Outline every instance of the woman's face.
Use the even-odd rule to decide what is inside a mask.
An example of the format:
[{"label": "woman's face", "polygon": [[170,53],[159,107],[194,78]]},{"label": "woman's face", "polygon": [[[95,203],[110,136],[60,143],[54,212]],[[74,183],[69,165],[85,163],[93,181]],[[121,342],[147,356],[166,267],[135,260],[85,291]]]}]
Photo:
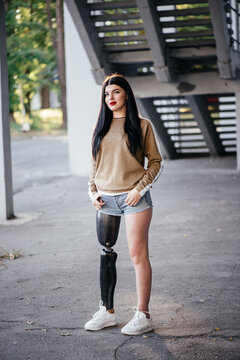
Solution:
[{"label": "woman's face", "polygon": [[124,89],[117,85],[113,84],[105,87],[105,101],[110,110],[114,112],[118,111],[123,110],[126,105],[126,93]]}]

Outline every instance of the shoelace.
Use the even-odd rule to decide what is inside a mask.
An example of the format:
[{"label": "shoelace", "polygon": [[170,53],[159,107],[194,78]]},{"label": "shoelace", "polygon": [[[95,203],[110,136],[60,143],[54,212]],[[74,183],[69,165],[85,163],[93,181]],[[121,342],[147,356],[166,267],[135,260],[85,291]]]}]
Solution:
[{"label": "shoelace", "polygon": [[103,302],[104,301],[100,300],[99,305],[99,309],[93,316],[93,318],[97,318],[98,316],[103,315],[101,314],[105,312],[105,307],[103,306]]},{"label": "shoelace", "polygon": [[[129,321],[131,322],[128,322],[132,325],[134,325],[138,324],[141,314],[142,313],[146,314],[144,313],[146,312],[143,312],[139,311],[137,307],[133,307],[133,311],[135,312],[133,319]],[[147,311],[146,313],[148,313]]]}]

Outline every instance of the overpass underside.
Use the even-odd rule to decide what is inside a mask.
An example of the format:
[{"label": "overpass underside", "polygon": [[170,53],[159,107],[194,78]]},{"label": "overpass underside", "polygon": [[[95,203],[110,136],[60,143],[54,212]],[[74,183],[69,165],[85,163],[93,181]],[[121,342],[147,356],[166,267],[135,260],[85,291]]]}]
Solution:
[{"label": "overpass underside", "polygon": [[[207,155],[219,156],[237,153],[237,170],[240,170],[240,0],[115,0],[65,0],[65,35],[68,102],[68,134],[70,171],[74,174],[86,176],[89,172],[90,142],[91,133],[99,108],[97,97],[99,88],[95,84],[100,84],[108,73],[119,72],[127,77],[137,98],[140,113],[151,120],[157,132],[163,156],[170,159],[186,156]],[[9,118],[7,60],[4,7],[4,1],[0,0],[0,78],[0,116],[1,120],[0,133],[0,219],[14,219]],[[92,76],[89,70],[90,65]]]},{"label": "overpass underside", "polygon": [[234,0],[134,0],[126,1],[82,0],[67,0],[65,3],[71,15],[91,64],[92,73],[97,84],[101,84],[105,76],[110,73],[119,72],[127,77],[138,99],[138,106],[141,114],[149,118],[155,126],[164,156],[171,159],[185,156],[204,155],[220,156],[239,152],[240,143],[237,116],[240,111],[240,35],[240,3]]}]

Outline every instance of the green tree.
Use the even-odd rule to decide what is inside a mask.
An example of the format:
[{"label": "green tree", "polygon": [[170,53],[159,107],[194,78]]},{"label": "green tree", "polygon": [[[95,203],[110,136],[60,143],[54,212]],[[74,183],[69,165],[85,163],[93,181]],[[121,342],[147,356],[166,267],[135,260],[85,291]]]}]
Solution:
[{"label": "green tree", "polygon": [[[7,41],[8,63],[9,80],[10,102],[10,113],[13,114],[13,112],[19,109],[20,97],[20,90],[22,91],[25,110],[27,116],[31,116],[31,101],[34,95],[44,87],[48,87],[59,92],[59,82],[56,75],[56,54],[53,48],[47,16],[46,9],[46,2],[35,0],[14,1],[8,0],[6,3],[6,21]],[[52,19],[53,31],[56,31],[56,19],[54,25],[55,13],[55,4],[53,3],[50,8]]]}]

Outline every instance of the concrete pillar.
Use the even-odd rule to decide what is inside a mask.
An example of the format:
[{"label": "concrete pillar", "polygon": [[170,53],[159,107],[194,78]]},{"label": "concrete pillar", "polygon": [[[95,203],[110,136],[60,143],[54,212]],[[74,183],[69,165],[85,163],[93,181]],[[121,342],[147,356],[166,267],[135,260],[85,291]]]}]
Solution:
[{"label": "concrete pillar", "polygon": [[14,216],[13,203],[12,177],[11,152],[11,140],[10,136],[9,113],[8,83],[7,55],[6,46],[5,16],[4,9],[4,1],[0,0],[0,220],[4,220],[12,218]]},{"label": "concrete pillar", "polygon": [[64,3],[64,23],[65,35],[66,67],[67,101],[68,123],[69,155],[71,173],[83,176],[88,176],[90,163],[91,149],[91,136],[94,125],[97,119],[100,106],[101,96],[101,86],[96,85],[95,81],[91,72],[91,65],[88,58],[66,5]]},{"label": "concrete pillar", "polygon": [[240,171],[240,91],[238,91],[235,93],[236,99],[236,138],[237,156],[237,170]]}]

